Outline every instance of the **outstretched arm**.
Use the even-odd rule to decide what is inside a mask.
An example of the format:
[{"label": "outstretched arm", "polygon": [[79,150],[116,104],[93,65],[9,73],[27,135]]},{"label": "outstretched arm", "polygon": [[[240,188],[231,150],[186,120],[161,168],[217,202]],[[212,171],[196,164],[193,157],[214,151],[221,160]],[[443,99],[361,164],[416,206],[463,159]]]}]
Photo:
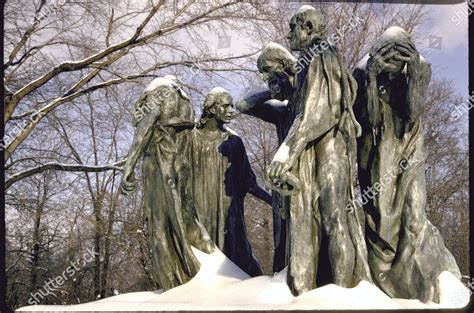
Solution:
[{"label": "outstretched arm", "polygon": [[142,117],[137,123],[132,144],[130,148],[124,168],[123,178],[121,184],[121,192],[124,194],[129,194],[135,190],[135,183],[134,170],[137,163],[143,152],[147,146],[152,136],[155,125],[160,115],[160,108],[156,105],[150,112]]},{"label": "outstretched arm", "polygon": [[226,157],[229,158],[230,162],[239,167],[236,167],[234,174],[238,181],[238,188],[244,198],[246,193],[250,193],[255,197],[271,205],[272,203],[272,196],[266,191],[258,185],[255,173],[254,172],[249,161],[244,144],[241,138],[236,135],[231,135],[227,141],[222,145],[219,151]]},{"label": "outstretched arm", "polygon": [[258,199],[259,199],[265,202],[270,205],[272,205],[272,198],[271,194],[261,187],[256,183],[250,187],[249,192],[251,194]]},{"label": "outstretched arm", "polygon": [[256,117],[264,121],[269,123],[276,124],[280,122],[283,114],[286,112],[286,105],[284,102],[277,100],[273,100],[271,96],[270,91],[266,90],[264,91],[254,92],[247,95],[236,103],[236,108],[242,113],[252,116]]}]

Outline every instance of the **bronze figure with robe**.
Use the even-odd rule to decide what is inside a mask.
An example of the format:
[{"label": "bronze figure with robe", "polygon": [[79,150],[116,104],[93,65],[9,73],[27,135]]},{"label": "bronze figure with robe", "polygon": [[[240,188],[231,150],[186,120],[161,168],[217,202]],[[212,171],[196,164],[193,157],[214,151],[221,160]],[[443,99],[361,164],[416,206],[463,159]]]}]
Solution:
[{"label": "bronze figure with robe", "polygon": [[121,185],[121,191],[125,194],[131,193],[135,188],[134,170],[139,159],[143,158],[142,172],[143,178],[144,208],[147,214],[148,234],[152,251],[153,274],[160,287],[167,290],[187,282],[199,271],[200,265],[192,251],[191,245],[210,253],[213,249],[213,245],[204,229],[197,219],[197,214],[186,190],[189,165],[184,155],[189,141],[189,133],[182,131],[193,126],[194,111],[189,100],[174,77],[160,77],[152,81],[136,103],[136,110],[134,116],[134,124],[136,128],[132,144],[128,154]]},{"label": "bronze figure with robe", "polygon": [[203,112],[198,125],[191,131],[191,145],[188,153],[191,166],[190,188],[200,220],[219,249],[234,263],[251,276],[257,276],[262,274],[261,267],[253,255],[251,246],[247,236],[244,214],[244,198],[248,192],[266,203],[271,204],[271,195],[258,186],[255,175],[250,165],[242,139],[224,125],[231,121],[233,113],[233,104],[231,95],[225,89],[217,87],[210,91],[205,100],[202,108]]},{"label": "bronze figure with robe", "polygon": [[391,297],[402,298],[415,298],[425,302],[430,301],[439,302],[439,292],[438,277],[442,271],[449,271],[460,279],[460,273],[453,256],[445,246],[438,230],[428,220],[425,212],[426,198],[425,163],[426,154],[424,150],[421,115],[423,111],[424,98],[431,76],[430,66],[419,54],[408,33],[399,27],[391,27],[373,44],[370,54],[360,62],[354,73],[359,85],[357,100],[353,110],[363,127],[363,132],[358,141],[358,160],[359,178],[362,194],[361,200],[367,216],[366,231],[369,265],[376,284]]},{"label": "bronze figure with robe", "polygon": [[352,112],[352,105],[355,99],[356,85],[336,49],[324,40],[325,25],[323,16],[311,6],[304,6],[291,18],[289,35],[290,49],[301,52],[299,60],[308,60],[307,64],[298,63],[295,96],[291,101],[291,111],[296,113],[295,121],[270,166],[268,176],[276,185],[289,184],[288,177],[296,177],[299,181],[290,201],[288,284],[294,295],[316,288],[316,281],[321,240],[323,229],[328,238],[328,251],[333,282],[344,287],[353,287],[362,279],[371,281],[370,272],[367,265],[366,249],[361,226],[354,211],[346,210],[347,203],[353,196],[353,191],[355,156],[355,139],[360,127],[356,121]]},{"label": "bronze figure with robe", "polygon": [[[259,72],[263,74],[263,80],[267,82],[269,89],[263,91],[253,92],[246,96],[238,102],[236,106],[240,112],[253,116],[276,126],[278,145],[282,144],[294,120],[295,114],[290,114],[290,107],[287,103],[291,104],[291,97],[293,96],[295,79],[296,73],[294,69],[296,62],[296,58],[286,49],[282,46],[275,43],[269,43],[263,50],[257,60],[257,65]],[[273,272],[279,272],[288,264],[287,259],[287,213],[289,209],[289,197],[280,195],[277,191],[273,190],[272,195],[273,227],[274,247],[273,268]]]}]

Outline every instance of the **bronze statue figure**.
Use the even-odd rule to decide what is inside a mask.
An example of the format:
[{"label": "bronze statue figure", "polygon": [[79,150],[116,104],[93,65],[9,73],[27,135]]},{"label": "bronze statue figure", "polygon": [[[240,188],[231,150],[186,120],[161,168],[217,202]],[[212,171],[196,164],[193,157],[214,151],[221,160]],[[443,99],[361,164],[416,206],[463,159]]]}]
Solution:
[{"label": "bronze statue figure", "polygon": [[325,24],[323,16],[311,6],[302,6],[291,19],[289,36],[290,49],[301,52],[300,57],[310,61],[297,69],[295,97],[291,101],[290,112],[297,116],[289,132],[271,164],[268,173],[269,179],[277,185],[288,184],[295,185],[287,179],[295,176],[300,181],[290,201],[288,285],[295,296],[315,288],[318,269],[318,259],[323,228],[328,238],[328,251],[333,282],[344,287],[353,287],[362,279],[371,280],[366,258],[366,249],[361,227],[354,212],[346,210],[347,203],[353,196],[355,137],[359,127],[355,119],[351,108],[355,98],[356,84],[343,63],[336,49],[325,41]]},{"label": "bronze statue figure", "polygon": [[[425,93],[431,78],[430,65],[421,57],[407,32],[398,27],[390,27],[376,40],[369,53],[358,65],[352,76],[346,67],[338,50],[327,41],[324,16],[312,6],[304,5],[291,17],[288,38],[291,50],[299,53],[298,59],[277,43],[269,43],[258,58],[257,66],[269,90],[251,93],[236,104],[239,111],[276,125],[279,148],[266,173],[265,182],[272,190],[272,196],[258,185],[241,138],[226,126],[233,118],[233,101],[229,91],[219,87],[212,89],[205,98],[200,119],[195,123],[193,107],[175,76],[155,78],[136,103],[135,122],[136,130],[124,169],[121,191],[127,195],[135,189],[134,170],[139,159],[143,157],[144,206],[148,215],[148,226],[153,258],[153,273],[160,286],[166,290],[187,282],[198,272],[200,265],[190,246],[212,253],[215,244],[234,263],[251,276],[262,275],[262,270],[254,256],[247,235],[244,214],[244,198],[249,193],[272,206],[274,246],[273,272],[278,272],[288,266],[287,284],[295,297],[328,282],[349,288],[355,286],[362,280],[373,282],[391,297],[440,302],[439,275],[445,270],[460,278],[460,272],[453,256],[445,246],[439,232],[428,220],[425,211],[426,202],[425,161],[421,118]],[[356,171],[365,202],[355,197]],[[363,224],[358,213],[367,218]]]},{"label": "bronze statue figure", "polygon": [[213,245],[204,229],[197,220],[197,215],[192,204],[187,197],[186,184],[189,168],[183,154],[188,143],[188,133],[181,131],[193,126],[194,113],[189,100],[182,90],[174,77],[160,77],[152,81],[136,103],[134,122],[136,129],[131,147],[128,154],[121,186],[122,193],[127,194],[131,193],[135,188],[134,170],[139,159],[143,157],[144,206],[147,213],[148,233],[152,251],[153,274],[160,287],[167,290],[189,281],[198,271],[200,266],[191,249],[191,244],[208,253],[213,250]]},{"label": "bronze statue figure", "polygon": [[[274,124],[276,127],[279,146],[283,142],[293,122],[295,115],[289,113],[289,106],[285,102],[291,103],[290,99],[293,95],[296,72],[295,71],[296,58],[287,50],[282,46],[275,43],[269,43],[263,50],[257,60],[257,65],[259,72],[263,74],[263,79],[268,83],[269,90],[258,92],[253,92],[237,103],[236,107],[241,112],[258,118],[266,122]],[[276,191],[272,191],[273,229],[274,245],[273,272],[280,272],[287,264],[286,248],[287,236],[287,213],[289,206],[289,198],[281,195]]]},{"label": "bronze statue figure", "polygon": [[255,175],[252,170],[241,138],[224,125],[231,121],[233,113],[232,97],[227,90],[218,87],[211,90],[205,99],[202,110],[202,115],[198,124],[192,131],[189,158],[191,165],[191,172],[190,187],[198,214],[199,219],[207,230],[211,238],[230,260],[251,276],[261,275],[262,271],[259,264],[253,255],[251,247],[247,237],[244,216],[244,198],[248,192],[263,201],[271,204],[271,195],[258,186]]},{"label": "bronze statue figure", "polygon": [[362,202],[367,216],[366,235],[368,248],[369,264],[376,284],[391,297],[402,298],[415,298],[424,302],[431,301],[439,302],[438,276],[443,271],[448,271],[460,278],[460,273],[453,256],[445,246],[439,232],[428,220],[425,212],[426,200],[425,161],[426,156],[424,152],[421,115],[423,111],[424,96],[431,77],[430,65],[419,54],[408,33],[399,27],[389,27],[373,45],[369,56],[361,61],[354,73],[359,85],[357,100],[354,108],[357,118],[363,126],[363,133],[358,142],[358,164],[361,192],[370,189],[372,195]]}]

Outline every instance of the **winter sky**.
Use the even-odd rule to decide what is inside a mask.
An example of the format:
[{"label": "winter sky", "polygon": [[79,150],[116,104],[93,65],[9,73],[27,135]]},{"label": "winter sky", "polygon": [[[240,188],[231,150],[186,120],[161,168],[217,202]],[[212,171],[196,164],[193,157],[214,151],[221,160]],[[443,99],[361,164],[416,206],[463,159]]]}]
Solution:
[{"label": "winter sky", "polygon": [[[422,26],[424,30],[434,36],[429,38],[423,43],[419,47],[427,61],[432,64],[433,74],[446,78],[453,81],[457,91],[467,99],[468,91],[468,8],[467,2],[456,5],[429,5],[428,8],[431,21]],[[439,46],[436,41],[439,41]]]},{"label": "winter sky", "polygon": [[[468,93],[468,45],[467,41],[468,35],[468,6],[466,2],[455,5],[427,5],[426,8],[428,16],[428,21],[423,24],[419,30],[425,39],[417,42],[417,48],[423,56],[432,66],[433,76],[440,78],[445,78],[452,81],[457,92],[462,96],[467,99]],[[232,39],[229,45],[229,49],[219,49],[218,34],[211,35],[208,39],[211,46],[215,46],[217,52],[237,55],[256,50],[260,48],[253,38],[249,38],[244,35],[229,31],[232,35]],[[224,83],[223,87],[228,88],[234,96],[240,96],[243,91],[239,87]],[[395,6],[408,4],[387,4]],[[219,33],[226,33],[220,29]],[[299,7],[295,2],[295,7]],[[403,28],[403,25],[396,25],[399,26]],[[302,5],[305,3],[298,3]]]}]

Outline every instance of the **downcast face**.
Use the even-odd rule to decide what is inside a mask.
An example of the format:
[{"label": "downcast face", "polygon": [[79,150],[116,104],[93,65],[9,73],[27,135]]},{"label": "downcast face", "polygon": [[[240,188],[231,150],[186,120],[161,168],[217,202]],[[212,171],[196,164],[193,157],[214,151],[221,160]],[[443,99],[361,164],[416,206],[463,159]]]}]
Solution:
[{"label": "downcast face", "polygon": [[[411,56],[398,50],[397,47],[402,47],[408,50],[416,51],[416,47],[412,41],[410,34],[403,29],[397,26],[392,26],[387,29],[374,44],[371,52],[372,58],[379,58],[390,65],[385,67],[382,63],[381,70],[384,72],[394,74],[402,72],[406,64],[406,62],[399,59],[398,57],[402,56],[406,58]],[[386,50],[387,45],[393,45],[390,49]]]},{"label": "downcast face", "polygon": [[305,22],[300,15],[294,15],[291,19],[289,24],[290,30],[287,36],[289,43],[290,49],[294,51],[301,51],[308,47],[311,43],[312,38],[311,37],[311,30]]},{"label": "downcast face", "polygon": [[[373,62],[378,62],[380,67],[380,71],[383,72],[393,74],[398,74],[402,72],[405,66],[406,62],[397,59],[397,56],[401,56],[402,54],[396,50],[392,48],[382,54],[381,55],[380,51],[377,51],[377,53],[371,57],[373,60]],[[378,61],[377,59],[383,60],[385,62],[383,63]],[[393,55],[388,58],[386,56],[388,55]]]},{"label": "downcast face", "polygon": [[284,62],[279,62],[275,60],[263,59],[261,63],[260,71],[263,75],[263,80],[267,82],[272,98],[277,99],[282,101],[290,98],[293,88],[289,76],[285,70],[284,66]]}]

